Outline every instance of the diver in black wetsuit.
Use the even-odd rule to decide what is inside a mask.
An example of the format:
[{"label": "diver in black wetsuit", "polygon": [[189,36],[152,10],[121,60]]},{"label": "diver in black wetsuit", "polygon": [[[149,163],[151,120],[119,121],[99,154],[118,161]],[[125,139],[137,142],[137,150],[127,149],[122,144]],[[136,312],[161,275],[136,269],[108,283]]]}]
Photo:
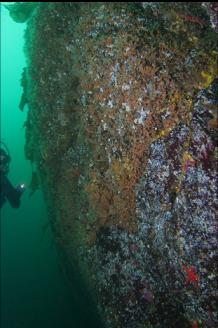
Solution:
[{"label": "diver in black wetsuit", "polygon": [[[3,208],[2,207],[6,201],[9,201],[10,205],[14,208],[18,208],[20,205],[20,200],[21,196],[25,189],[25,187],[23,184],[18,186],[15,189],[7,177],[7,175],[9,171],[9,164],[11,159],[7,148],[4,144],[5,143],[1,142],[0,151],[0,208]],[[5,149],[2,148],[2,144],[3,145]]]}]

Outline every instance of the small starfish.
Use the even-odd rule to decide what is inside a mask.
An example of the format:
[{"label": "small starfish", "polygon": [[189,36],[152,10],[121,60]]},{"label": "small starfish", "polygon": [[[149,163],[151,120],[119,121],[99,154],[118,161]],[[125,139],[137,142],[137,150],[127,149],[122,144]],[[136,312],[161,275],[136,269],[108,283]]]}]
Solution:
[{"label": "small starfish", "polygon": [[191,328],[199,328],[197,321],[196,321],[193,323]]},{"label": "small starfish", "polygon": [[186,273],[187,275],[185,284],[186,286],[190,284],[195,284],[197,287],[199,280],[199,278],[197,274],[196,275],[196,270],[194,266],[190,266],[188,267],[183,265],[183,269]]}]

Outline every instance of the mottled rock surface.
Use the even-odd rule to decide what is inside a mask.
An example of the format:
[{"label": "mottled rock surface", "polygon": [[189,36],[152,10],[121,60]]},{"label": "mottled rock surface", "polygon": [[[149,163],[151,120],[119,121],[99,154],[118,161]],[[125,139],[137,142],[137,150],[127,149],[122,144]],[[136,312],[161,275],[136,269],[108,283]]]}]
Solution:
[{"label": "mottled rock surface", "polygon": [[26,157],[35,163],[49,209],[51,225],[57,245],[65,259],[65,265],[76,267],[95,300],[93,301],[107,328],[160,328],[217,327],[216,298],[217,294],[216,273],[217,242],[216,237],[216,141],[217,121],[216,113],[217,99],[216,62],[217,58],[216,37],[205,3],[61,3],[40,3],[28,23],[26,34],[26,50],[28,61],[26,95],[29,107],[26,129]]}]

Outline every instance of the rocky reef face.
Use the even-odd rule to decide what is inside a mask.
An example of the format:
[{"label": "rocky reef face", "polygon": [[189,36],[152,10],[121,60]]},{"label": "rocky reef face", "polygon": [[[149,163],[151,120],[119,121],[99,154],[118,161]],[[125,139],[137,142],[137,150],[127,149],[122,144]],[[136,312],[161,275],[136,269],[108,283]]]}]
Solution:
[{"label": "rocky reef face", "polygon": [[[217,326],[216,307],[217,286],[216,281],[216,260],[217,252],[215,208],[217,204],[216,195],[216,137],[217,121],[216,114],[217,98],[216,62],[217,53],[215,32],[212,28],[205,6],[200,3],[61,3],[39,3],[28,23],[26,34],[26,51],[28,62],[26,73],[25,95],[29,108],[26,124],[26,157],[35,164],[49,209],[50,221],[56,243],[64,258],[64,265],[76,268],[92,296],[95,305],[107,328],[163,328],[213,327]],[[69,269],[69,277],[73,280],[73,275]]]}]

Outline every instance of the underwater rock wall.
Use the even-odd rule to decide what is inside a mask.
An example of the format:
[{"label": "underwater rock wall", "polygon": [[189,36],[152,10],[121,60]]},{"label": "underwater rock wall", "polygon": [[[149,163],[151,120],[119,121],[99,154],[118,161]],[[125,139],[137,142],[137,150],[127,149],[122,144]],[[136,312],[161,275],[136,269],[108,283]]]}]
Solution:
[{"label": "underwater rock wall", "polygon": [[57,246],[64,254],[67,264],[76,267],[95,300],[96,306],[107,328],[190,327],[215,327],[217,323],[215,300],[217,295],[216,274],[216,259],[217,253],[215,209],[216,203],[216,158],[215,154],[217,121],[216,114],[217,98],[216,62],[217,58],[216,37],[205,7],[200,3],[92,3],[49,3],[40,3],[28,23],[26,34],[26,53],[28,58],[26,96],[29,108],[26,125],[26,157],[35,164],[49,209],[51,225]]}]

